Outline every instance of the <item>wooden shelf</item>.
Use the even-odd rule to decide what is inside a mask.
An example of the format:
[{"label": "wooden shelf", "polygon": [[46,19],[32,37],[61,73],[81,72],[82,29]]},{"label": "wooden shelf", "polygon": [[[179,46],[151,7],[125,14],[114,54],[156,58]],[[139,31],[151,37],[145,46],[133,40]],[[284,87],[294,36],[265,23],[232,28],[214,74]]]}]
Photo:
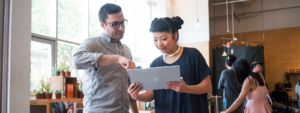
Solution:
[{"label": "wooden shelf", "polygon": [[298,102],[298,100],[288,100],[289,102],[293,102],[294,101]]},{"label": "wooden shelf", "polygon": [[[77,77],[73,77],[57,76],[52,76],[47,78],[47,82],[51,82],[51,88],[49,89],[53,90],[54,93],[57,90],[62,90],[63,92],[63,97],[61,98],[66,98],[66,84],[74,84],[74,90],[73,88],[74,93],[73,94],[74,98],[77,98],[78,96],[78,91],[75,86],[76,84],[77,86]],[[53,97],[54,100],[56,98],[54,94]]]},{"label": "wooden shelf", "polygon": [[139,110],[139,113],[155,113],[155,111],[153,110]]},{"label": "wooden shelf", "polygon": [[286,75],[296,75],[300,74],[300,72],[296,72],[292,73],[286,73]]},{"label": "wooden shelf", "polygon": [[51,103],[53,102],[57,102],[70,101],[75,102],[76,104],[80,103],[81,105],[83,102],[83,98],[67,98],[63,99],[42,99],[34,100],[30,100],[30,104],[31,106],[38,105],[45,105],[47,110],[47,112],[45,113],[52,113]]}]

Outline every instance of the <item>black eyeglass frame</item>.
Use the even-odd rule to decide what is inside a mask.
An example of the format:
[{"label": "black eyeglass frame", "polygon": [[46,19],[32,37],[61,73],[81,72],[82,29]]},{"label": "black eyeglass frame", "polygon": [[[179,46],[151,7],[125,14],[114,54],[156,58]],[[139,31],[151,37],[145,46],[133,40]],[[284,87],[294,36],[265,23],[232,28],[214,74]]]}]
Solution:
[{"label": "black eyeglass frame", "polygon": [[[114,23],[110,23],[102,22],[105,24],[111,25],[114,29],[118,29],[122,23],[123,28],[124,27],[128,24],[128,20],[126,19],[125,18],[122,22],[118,23],[116,24],[118,25],[114,25]],[[125,23],[126,23],[126,24],[125,25]]]}]

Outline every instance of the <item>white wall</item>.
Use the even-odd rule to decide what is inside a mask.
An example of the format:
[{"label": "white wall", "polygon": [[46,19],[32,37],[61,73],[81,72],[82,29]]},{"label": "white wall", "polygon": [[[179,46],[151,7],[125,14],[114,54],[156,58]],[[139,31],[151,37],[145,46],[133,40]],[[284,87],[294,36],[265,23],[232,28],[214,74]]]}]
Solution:
[{"label": "white wall", "polygon": [[175,16],[180,16],[184,21],[184,23],[181,30],[179,30],[179,39],[178,43],[182,44],[185,43],[193,43],[200,42],[209,41],[209,15],[208,4],[208,0],[198,0],[198,16],[200,24],[200,26],[199,28],[195,27],[195,25],[197,21],[197,9],[196,0],[173,0],[172,11],[172,15]]},{"label": "white wall", "polygon": [[10,54],[9,87],[9,113],[29,113],[30,103],[29,99],[30,95],[30,59],[30,52],[31,30],[31,0],[11,0],[11,10],[10,17],[11,21],[10,25],[11,29],[10,34]]},{"label": "white wall", "polygon": [[[244,15],[238,15],[241,19],[240,23],[235,19],[234,23],[235,33],[245,32],[260,31],[262,30],[262,25],[264,26],[264,30],[279,29],[283,28],[298,27],[300,26],[300,7],[297,8],[287,9],[282,10],[263,12],[264,23],[262,23],[262,13],[249,13],[248,18]],[[212,2],[211,1],[209,5],[210,7],[210,13],[209,11],[210,17],[210,36],[217,35],[222,35],[226,33],[226,15],[226,5],[221,5],[215,6],[215,13],[214,10],[214,6],[212,6]],[[300,6],[300,0],[263,0],[263,11],[281,8],[295,7]],[[244,6],[240,3],[235,3],[234,5],[235,11],[237,14],[242,13],[246,13],[250,12],[261,11],[262,9],[261,4],[261,0],[252,0],[252,5],[248,6]],[[230,32],[231,30],[231,18],[229,17]],[[216,18],[215,25],[214,24],[214,12],[216,17],[220,18]],[[231,12],[231,5],[229,5],[229,12]],[[218,17],[220,16],[225,16],[223,17]]]},{"label": "white wall", "polygon": [[155,2],[156,5],[152,4],[151,10],[152,14],[151,15],[153,19],[152,20],[155,18],[167,17],[167,0],[153,0],[151,1]]}]

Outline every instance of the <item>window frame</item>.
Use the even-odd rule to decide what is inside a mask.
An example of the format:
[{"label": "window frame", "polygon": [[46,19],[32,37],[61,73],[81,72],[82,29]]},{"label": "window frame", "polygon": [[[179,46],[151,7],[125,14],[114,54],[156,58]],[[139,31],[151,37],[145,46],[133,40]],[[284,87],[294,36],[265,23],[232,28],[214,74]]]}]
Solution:
[{"label": "window frame", "polygon": [[[57,58],[57,45],[59,41],[80,46],[80,44],[78,43],[68,41],[52,37],[41,35],[35,33],[31,33],[32,39],[31,37],[31,41],[35,41],[40,43],[49,44],[50,44],[52,49],[51,54],[52,52],[52,60],[51,65],[52,67],[55,66],[57,67],[58,66],[57,61],[58,63]],[[30,96],[34,96],[35,95],[33,91],[30,91]],[[53,72],[51,70],[52,75],[51,73],[51,76],[55,76]]]},{"label": "window frame", "polygon": [[[56,56],[55,49],[55,42],[52,40],[42,39],[44,38],[32,36],[31,41],[39,42],[40,43],[45,44],[49,44],[51,47],[51,58],[52,62],[51,63],[51,67],[54,67],[56,63],[55,62],[55,54]],[[51,72],[51,76],[54,76],[54,74],[52,70]]]},{"label": "window frame", "polygon": [[11,10],[10,7],[11,1],[9,0],[4,0],[1,5],[3,6],[3,13],[0,14],[3,14],[3,22],[1,19],[2,25],[2,33],[1,37],[2,37],[1,41],[2,47],[0,48],[1,50],[1,58],[0,69],[1,67],[0,80],[0,85],[1,91],[0,96],[0,112],[2,113],[6,113],[10,110],[8,109],[9,105],[9,96],[10,96],[8,92],[9,92],[9,70],[10,50],[10,27],[11,29],[10,24],[11,20],[10,15]]},{"label": "window frame", "polygon": [[[58,51],[58,42],[63,42],[69,44],[76,45],[80,46],[82,44],[74,42],[61,39],[58,38],[58,0],[56,0],[56,4],[55,9],[56,13],[55,16],[55,24],[56,22],[55,29],[55,34],[52,38],[52,36],[47,36],[31,32],[31,37],[32,37],[31,41],[37,41],[37,42],[49,44],[50,43],[52,50],[52,67],[55,66],[57,67],[58,66],[57,62],[58,63],[57,53]],[[132,55],[133,61],[142,63],[146,63],[150,65],[150,63],[153,61],[146,60],[137,56],[136,57],[133,53]],[[87,14],[88,27],[87,37],[91,36],[90,35],[89,14],[90,7],[89,9],[89,1],[90,0],[86,1],[88,5]],[[153,4],[156,5],[154,2],[147,0],[146,1],[149,6],[150,14],[149,22],[150,21],[151,23],[152,15],[152,6]],[[34,94],[31,90],[30,95],[30,96],[34,96]],[[51,76],[54,76],[54,74],[51,70]],[[115,5],[117,2],[117,0],[114,0]],[[134,48],[131,49],[133,49],[132,51],[134,54]],[[134,41],[133,39],[132,41]]]}]

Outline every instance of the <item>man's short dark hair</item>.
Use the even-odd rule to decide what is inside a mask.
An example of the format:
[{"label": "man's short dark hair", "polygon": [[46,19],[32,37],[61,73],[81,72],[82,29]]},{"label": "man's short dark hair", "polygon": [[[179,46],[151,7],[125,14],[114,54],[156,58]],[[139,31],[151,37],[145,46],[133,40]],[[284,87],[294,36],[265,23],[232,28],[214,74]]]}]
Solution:
[{"label": "man's short dark hair", "polygon": [[232,66],[235,61],[237,60],[236,56],[232,55],[228,55],[225,59],[225,63],[226,62],[228,66]]},{"label": "man's short dark hair", "polygon": [[263,62],[256,62],[251,64],[251,69],[253,70],[256,65],[259,64],[262,66],[263,66]]},{"label": "man's short dark hair", "polygon": [[280,82],[279,82],[275,84],[275,89],[278,90],[279,88],[279,86]]},{"label": "man's short dark hair", "polygon": [[108,14],[113,14],[118,13],[123,10],[121,8],[121,7],[115,4],[109,3],[107,3],[101,7],[99,11],[98,16],[100,22],[106,22],[106,19]]}]

